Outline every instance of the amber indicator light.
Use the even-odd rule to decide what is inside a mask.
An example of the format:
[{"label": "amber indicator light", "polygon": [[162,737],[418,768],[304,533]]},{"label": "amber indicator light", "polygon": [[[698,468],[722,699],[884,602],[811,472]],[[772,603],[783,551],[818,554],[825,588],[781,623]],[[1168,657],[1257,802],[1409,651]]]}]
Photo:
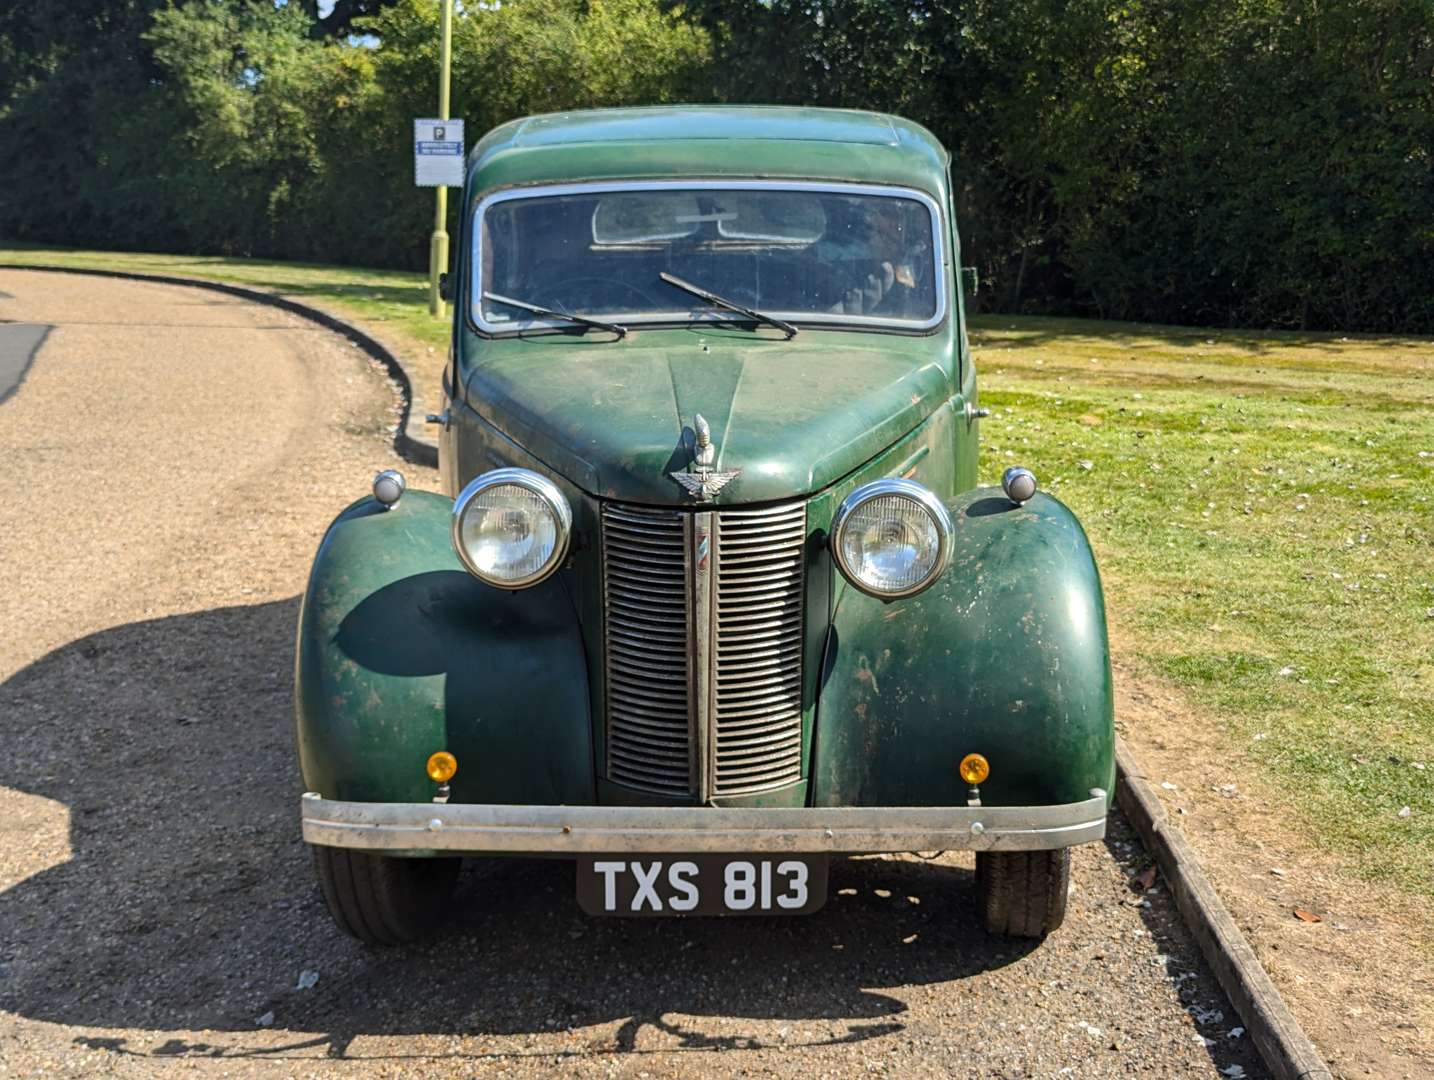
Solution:
[{"label": "amber indicator light", "polygon": [[973,753],[965,756],[960,762],[958,771],[962,779],[967,783],[974,786],[983,783],[988,778],[990,770],[989,763],[982,755]]},{"label": "amber indicator light", "polygon": [[456,774],[457,768],[456,758],[450,753],[446,751],[439,751],[431,755],[427,761],[426,772],[430,779],[438,783],[446,783]]}]

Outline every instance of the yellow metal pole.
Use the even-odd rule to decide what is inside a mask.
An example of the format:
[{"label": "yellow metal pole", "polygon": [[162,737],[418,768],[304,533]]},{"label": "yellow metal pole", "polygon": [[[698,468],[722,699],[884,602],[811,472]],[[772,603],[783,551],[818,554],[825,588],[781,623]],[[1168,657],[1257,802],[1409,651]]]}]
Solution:
[{"label": "yellow metal pole", "polygon": [[[445,186],[436,187],[436,204],[434,230],[431,237],[430,254],[430,313],[440,318],[446,316],[446,306],[439,291],[439,275],[448,269],[449,255],[449,238],[446,228],[447,190]],[[441,46],[439,88],[439,119],[449,120],[452,23],[453,0],[441,0]]]}]

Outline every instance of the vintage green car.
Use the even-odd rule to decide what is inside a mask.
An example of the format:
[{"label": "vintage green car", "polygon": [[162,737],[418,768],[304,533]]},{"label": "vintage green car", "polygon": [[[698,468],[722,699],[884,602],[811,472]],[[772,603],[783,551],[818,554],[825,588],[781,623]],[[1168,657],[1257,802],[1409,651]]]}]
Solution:
[{"label": "vintage green car", "polygon": [[389,470],[333,523],[320,545],[299,617],[296,700],[302,823],[331,913],[343,929],[368,943],[402,943],[430,930],[450,898],[462,855],[529,855],[574,859],[583,909],[605,914],[786,914],[820,907],[832,855],[974,849],[979,906],[991,931],[1039,937],[1064,919],[1071,845],[1102,839],[1114,775],[1112,688],[1101,583],[1081,524],[1023,468],[1007,469],[1001,487],[977,487],[979,410],[965,324],[949,155],[925,129],[899,118],[862,112],[787,108],[648,108],[545,115],[499,126],[474,149],[468,166],[439,457],[445,495],[410,490]]}]

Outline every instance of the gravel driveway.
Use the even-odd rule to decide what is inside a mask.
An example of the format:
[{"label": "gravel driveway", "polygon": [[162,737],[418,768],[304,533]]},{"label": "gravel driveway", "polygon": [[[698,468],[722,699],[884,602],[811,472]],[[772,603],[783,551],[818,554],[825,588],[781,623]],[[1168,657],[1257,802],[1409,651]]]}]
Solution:
[{"label": "gravel driveway", "polygon": [[[532,1076],[560,1071],[601,1076],[813,1075],[1167,1077],[1264,1075],[1162,890],[1140,897],[1127,884],[1146,858],[1119,818],[1107,844],[1077,849],[1070,920],[1041,946],[989,939],[977,927],[969,856],[863,858],[834,862],[827,909],[804,919],[598,921],[577,911],[572,867],[560,861],[474,861],[464,874],[456,923],[429,945],[373,952],[338,934],[324,913],[298,827],[289,695],[294,625],[307,566],[326,522],[393,459],[387,435],[395,400],[382,375],[349,343],[287,314],[198,290],[66,275],[0,272],[0,321],[53,326],[17,390],[0,408],[0,448],[7,466],[0,530],[0,1076]],[[435,473],[405,465],[412,486],[437,488]]]}]

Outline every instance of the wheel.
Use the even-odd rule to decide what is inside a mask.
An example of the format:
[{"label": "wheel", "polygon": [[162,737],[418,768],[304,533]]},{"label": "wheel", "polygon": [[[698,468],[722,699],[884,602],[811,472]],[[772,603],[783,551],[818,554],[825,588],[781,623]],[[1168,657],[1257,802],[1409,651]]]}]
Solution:
[{"label": "wheel", "polygon": [[1063,922],[1066,912],[1070,870],[1069,849],[1045,851],[977,852],[976,869],[978,901],[988,932],[1019,937],[1041,937],[1057,929]]},{"label": "wheel", "polygon": [[340,929],[369,945],[394,945],[413,941],[431,932],[447,909],[461,863],[460,858],[400,858],[314,845],[316,869],[326,905]]}]

